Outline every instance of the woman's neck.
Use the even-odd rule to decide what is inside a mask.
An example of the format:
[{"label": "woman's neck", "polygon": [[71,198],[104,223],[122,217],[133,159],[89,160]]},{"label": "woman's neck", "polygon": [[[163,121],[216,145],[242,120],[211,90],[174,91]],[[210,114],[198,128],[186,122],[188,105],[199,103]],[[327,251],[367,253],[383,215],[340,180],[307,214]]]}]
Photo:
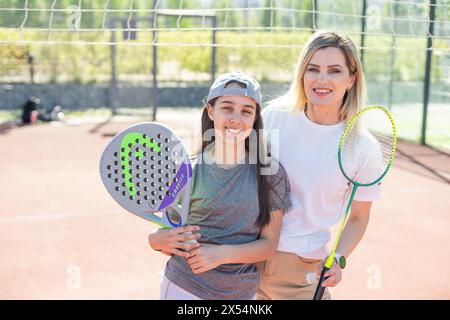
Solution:
[{"label": "woman's neck", "polygon": [[307,118],[311,121],[318,124],[323,125],[333,125],[337,124],[340,120],[338,110],[340,110],[336,107],[315,105],[308,103],[306,107],[305,113]]}]

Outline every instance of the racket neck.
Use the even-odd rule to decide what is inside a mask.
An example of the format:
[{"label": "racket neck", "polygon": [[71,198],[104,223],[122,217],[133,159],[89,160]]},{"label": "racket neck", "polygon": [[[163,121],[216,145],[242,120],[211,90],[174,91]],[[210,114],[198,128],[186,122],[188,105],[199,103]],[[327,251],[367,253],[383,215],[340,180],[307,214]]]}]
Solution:
[{"label": "racket neck", "polygon": [[353,188],[349,198],[347,206],[344,215],[343,219],[342,219],[338,234],[332,250],[326,261],[325,266],[326,267],[330,269],[332,265],[334,260],[334,256],[340,241],[340,238],[342,233],[349,213],[354,196],[358,187],[358,185],[357,184],[353,184]]}]

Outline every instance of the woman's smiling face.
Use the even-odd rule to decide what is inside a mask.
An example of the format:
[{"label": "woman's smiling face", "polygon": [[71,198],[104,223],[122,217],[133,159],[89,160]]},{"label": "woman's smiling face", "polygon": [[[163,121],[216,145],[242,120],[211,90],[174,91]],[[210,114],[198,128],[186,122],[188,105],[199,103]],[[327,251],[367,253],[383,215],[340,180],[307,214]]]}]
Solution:
[{"label": "woman's smiling face", "polygon": [[344,96],[347,90],[351,88],[355,79],[355,75],[348,69],[345,56],[341,49],[333,47],[325,47],[317,50],[313,55],[307,66],[303,79],[304,88],[309,104],[320,106],[336,107],[338,111],[342,104]]}]

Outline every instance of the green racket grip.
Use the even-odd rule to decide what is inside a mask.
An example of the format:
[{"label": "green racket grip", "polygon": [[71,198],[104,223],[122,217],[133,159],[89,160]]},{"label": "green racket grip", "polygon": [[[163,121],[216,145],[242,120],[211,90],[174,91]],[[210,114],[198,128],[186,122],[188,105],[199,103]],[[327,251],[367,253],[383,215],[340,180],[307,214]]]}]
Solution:
[{"label": "green racket grip", "polygon": [[321,276],[318,283],[313,299],[314,300],[322,300],[322,298],[326,288],[322,286],[323,282],[329,277],[325,277],[326,272],[330,269],[326,267],[324,267],[322,271]]}]

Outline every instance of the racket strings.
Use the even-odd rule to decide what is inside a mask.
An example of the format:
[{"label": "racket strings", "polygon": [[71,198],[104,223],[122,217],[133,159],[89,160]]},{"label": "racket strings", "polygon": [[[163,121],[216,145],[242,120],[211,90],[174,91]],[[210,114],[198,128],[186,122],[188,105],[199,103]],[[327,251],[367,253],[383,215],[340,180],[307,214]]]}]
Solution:
[{"label": "racket strings", "polygon": [[374,108],[362,113],[347,130],[345,135],[341,143],[340,158],[342,170],[348,179],[362,185],[369,185],[373,184],[384,175],[392,161],[395,150],[395,127],[392,121],[384,111],[378,108]]},{"label": "racket strings", "polygon": [[171,140],[170,134],[160,132],[150,137],[148,134],[136,133],[131,134],[133,142],[127,141],[126,151],[122,145],[119,152],[114,152],[114,162],[107,165],[108,172],[107,176],[115,183],[114,190],[122,196],[123,200],[129,200],[140,206],[149,206],[153,209],[157,208],[168,193],[168,189],[172,183],[177,182],[175,176],[180,165],[180,158],[182,155],[182,150],[174,151],[172,155],[170,145],[178,145],[181,141]]}]

